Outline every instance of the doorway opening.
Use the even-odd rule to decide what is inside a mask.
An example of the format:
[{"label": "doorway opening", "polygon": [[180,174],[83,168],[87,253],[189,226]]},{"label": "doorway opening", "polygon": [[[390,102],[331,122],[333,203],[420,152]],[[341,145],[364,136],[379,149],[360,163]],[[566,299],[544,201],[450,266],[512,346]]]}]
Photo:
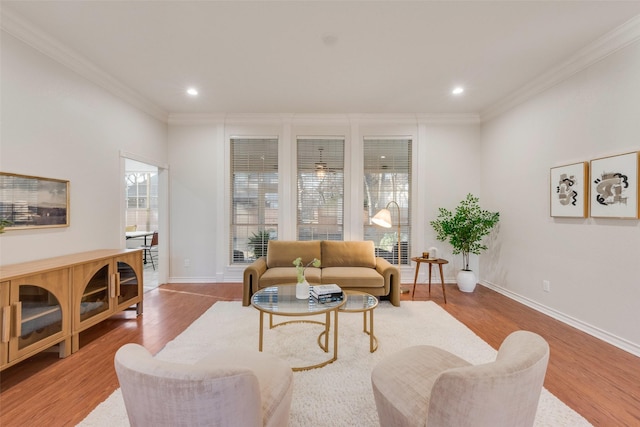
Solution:
[{"label": "doorway opening", "polygon": [[143,248],[143,280],[145,292],[155,288],[159,285],[159,278],[160,260],[158,243],[161,237],[159,233],[159,178],[158,167],[131,159],[125,157],[125,231],[127,248]]}]

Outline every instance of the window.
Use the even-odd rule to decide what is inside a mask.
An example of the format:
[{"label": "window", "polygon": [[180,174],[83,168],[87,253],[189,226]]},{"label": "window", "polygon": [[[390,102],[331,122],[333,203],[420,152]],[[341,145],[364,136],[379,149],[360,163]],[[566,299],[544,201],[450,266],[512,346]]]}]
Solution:
[{"label": "window", "polygon": [[[400,226],[400,232],[401,264],[409,265],[410,241],[411,232],[410,203],[411,179],[411,154],[412,140],[405,138],[364,138],[364,239],[374,241],[376,248],[376,254],[386,259],[393,264],[398,264],[398,218]],[[389,228],[380,227],[372,222],[372,218],[383,208],[387,208],[390,212],[393,226]]]},{"label": "window", "polygon": [[278,204],[278,140],[274,138],[231,138],[231,216],[230,245],[231,263],[248,263],[266,254],[268,240],[277,238]]},{"label": "window", "polygon": [[126,226],[135,226],[138,231],[153,231],[158,230],[158,175],[157,170],[152,172],[148,171],[138,171],[129,170],[125,173],[126,191]]},{"label": "window", "polygon": [[297,240],[343,240],[344,153],[344,138],[328,138],[297,138]]}]

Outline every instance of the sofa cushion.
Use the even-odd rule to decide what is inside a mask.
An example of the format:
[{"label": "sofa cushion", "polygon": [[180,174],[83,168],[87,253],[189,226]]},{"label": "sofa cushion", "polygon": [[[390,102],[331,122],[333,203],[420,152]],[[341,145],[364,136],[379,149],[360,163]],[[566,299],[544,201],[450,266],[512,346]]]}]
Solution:
[{"label": "sofa cushion", "polygon": [[356,267],[375,268],[376,266],[374,243],[371,241],[325,241],[321,241],[322,253],[322,267]]},{"label": "sofa cushion", "polygon": [[283,241],[271,240],[268,242],[267,261],[267,268],[282,267],[292,267],[294,259],[301,257],[304,266],[311,262],[316,258],[322,261],[321,257],[321,250],[320,241]]},{"label": "sofa cushion", "polygon": [[327,267],[322,269],[322,284],[336,284],[341,287],[346,288],[383,288],[385,284],[384,278],[375,269],[363,267]]},{"label": "sofa cushion", "polygon": [[[292,266],[293,267],[276,267],[267,269],[260,279],[259,287],[263,288],[271,286],[286,284],[295,284],[297,281],[297,275],[296,268]],[[321,268],[308,267],[305,271],[305,277],[310,284],[321,284]]]}]

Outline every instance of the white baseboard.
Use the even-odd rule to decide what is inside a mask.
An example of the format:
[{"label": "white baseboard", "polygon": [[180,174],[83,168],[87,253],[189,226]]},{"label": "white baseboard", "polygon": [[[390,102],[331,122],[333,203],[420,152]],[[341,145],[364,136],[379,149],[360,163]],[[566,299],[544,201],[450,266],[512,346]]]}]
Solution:
[{"label": "white baseboard", "polygon": [[168,283],[180,284],[189,283],[218,283],[214,277],[168,277]]},{"label": "white baseboard", "polygon": [[634,355],[640,357],[640,345],[619,337],[608,332],[565,314],[556,310],[543,305],[537,302],[494,284],[482,280],[481,285],[493,290],[555,319],[571,326]]}]

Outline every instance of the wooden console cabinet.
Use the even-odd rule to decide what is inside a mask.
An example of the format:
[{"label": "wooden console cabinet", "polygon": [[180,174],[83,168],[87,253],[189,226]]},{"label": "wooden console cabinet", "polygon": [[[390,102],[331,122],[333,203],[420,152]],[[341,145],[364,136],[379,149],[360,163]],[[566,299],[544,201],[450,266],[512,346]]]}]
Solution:
[{"label": "wooden console cabinet", "polygon": [[141,250],[99,250],[83,253],[0,267],[0,371],[58,343],[60,357],[65,357],[79,349],[79,333],[116,313],[136,304],[138,315],[142,313],[143,291],[142,255]]}]

